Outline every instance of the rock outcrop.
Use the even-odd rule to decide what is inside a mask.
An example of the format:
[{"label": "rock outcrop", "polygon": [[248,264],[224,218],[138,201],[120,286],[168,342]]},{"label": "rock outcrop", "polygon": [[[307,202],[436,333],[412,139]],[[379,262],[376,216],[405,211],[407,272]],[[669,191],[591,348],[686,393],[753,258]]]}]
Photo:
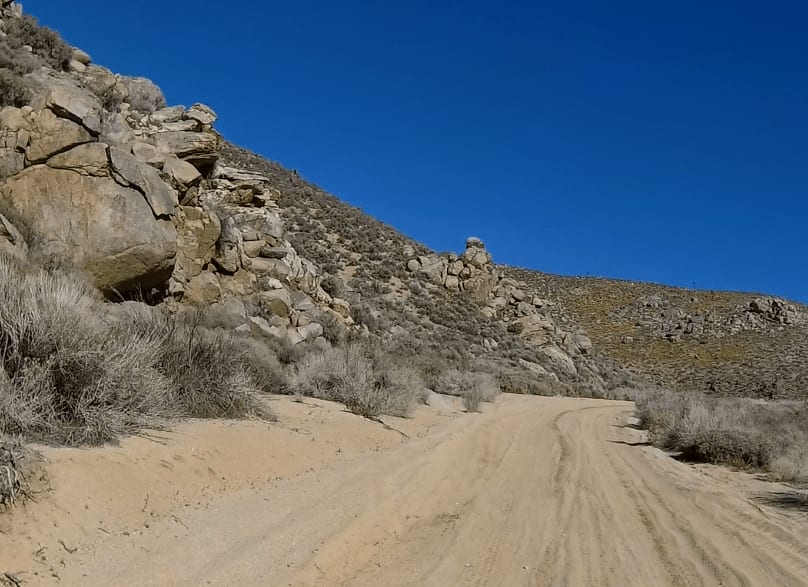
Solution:
[{"label": "rock outcrop", "polygon": [[[0,250],[24,259],[31,244],[38,255],[59,256],[85,272],[98,288],[116,298],[138,291],[177,310],[194,305],[227,306],[230,323],[292,344],[323,337],[322,321],[351,326],[350,306],[343,300],[335,300],[320,287],[321,272],[314,263],[298,254],[288,239],[276,204],[282,193],[263,175],[219,163],[221,139],[213,127],[218,117],[210,107],[200,104],[167,107],[160,89],[148,79],[121,76],[95,64],[85,52],[75,49],[67,72],[41,67],[26,76],[32,95],[29,105],[0,109],[0,212]],[[0,9],[0,23],[22,15],[18,5],[5,1]],[[243,311],[231,311],[235,302]]]},{"label": "rock outcrop", "polygon": [[702,303],[708,309],[693,312],[690,308],[701,303],[695,296],[686,305],[678,303],[660,295],[651,295],[641,296],[633,303],[619,308],[611,313],[614,319],[632,322],[654,336],[666,339],[671,342],[679,342],[687,338],[721,338],[730,336],[746,331],[772,331],[786,327],[808,325],[808,312],[785,300],[774,297],[755,297],[746,302],[737,305],[729,311],[710,308],[709,299],[710,294],[706,294],[708,299]]},{"label": "rock outcrop", "polygon": [[[529,294],[525,284],[504,276],[502,272],[494,263],[482,240],[476,237],[469,237],[463,254],[435,255],[422,255],[410,258],[406,264],[407,270],[413,275],[434,285],[467,295],[479,304],[481,312],[489,318],[500,320],[506,324],[509,332],[517,334],[541,355],[547,368],[534,362],[521,359],[521,365],[536,374],[558,380],[582,379],[602,385],[604,382],[590,361],[593,350],[592,342],[584,331],[578,328],[565,328],[557,322],[549,311],[551,303],[546,300]],[[494,341],[486,340],[487,348],[492,349]]]}]

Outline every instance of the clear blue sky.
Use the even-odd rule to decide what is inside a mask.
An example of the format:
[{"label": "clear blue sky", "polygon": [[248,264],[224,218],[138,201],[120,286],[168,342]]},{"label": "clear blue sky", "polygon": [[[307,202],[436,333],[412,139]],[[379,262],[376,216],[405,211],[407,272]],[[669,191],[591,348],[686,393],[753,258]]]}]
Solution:
[{"label": "clear blue sky", "polygon": [[116,72],[150,77],[162,87],[170,103],[206,102],[220,114],[219,130],[230,140],[298,170],[304,177],[437,250],[461,250],[468,235],[482,236],[498,261],[556,273],[601,275],[705,288],[766,291],[808,302],[808,33],[807,2],[690,1],[668,2],[581,1],[531,2],[500,1],[318,2],[147,0],[136,2],[29,0],[24,8]]}]

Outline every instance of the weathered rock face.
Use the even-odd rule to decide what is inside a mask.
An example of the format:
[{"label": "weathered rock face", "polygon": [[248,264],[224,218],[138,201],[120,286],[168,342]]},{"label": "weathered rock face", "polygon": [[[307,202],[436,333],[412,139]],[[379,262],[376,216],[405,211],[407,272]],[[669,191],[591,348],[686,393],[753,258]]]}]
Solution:
[{"label": "weathered rock face", "polygon": [[65,169],[54,169],[44,164],[29,168],[7,181],[0,189],[2,196],[41,241],[46,252],[64,256],[91,275],[99,288],[105,290],[155,286],[167,280],[173,267],[177,241],[176,232],[171,221],[156,219],[141,192],[120,185],[109,177],[96,177]]},{"label": "weathered rock face", "polygon": [[[123,115],[105,111],[97,96],[69,74],[43,68],[29,75],[36,92],[31,106],[20,109],[6,106],[0,113],[0,180],[0,198],[37,242],[44,253],[64,257],[89,274],[101,290],[122,292],[134,288],[151,288],[165,283],[173,270],[177,249],[177,235],[173,220],[178,203],[177,193],[162,178],[159,171],[134,157],[127,143],[134,135]],[[99,140],[99,136],[109,136],[124,147],[111,146]],[[100,84],[107,79],[103,71],[95,74]]]}]

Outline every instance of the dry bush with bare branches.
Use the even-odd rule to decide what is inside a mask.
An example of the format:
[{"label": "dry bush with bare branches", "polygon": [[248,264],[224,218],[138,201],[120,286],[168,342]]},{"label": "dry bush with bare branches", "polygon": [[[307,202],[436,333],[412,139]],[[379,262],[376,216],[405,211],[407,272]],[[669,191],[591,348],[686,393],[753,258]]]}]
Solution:
[{"label": "dry bush with bare branches", "polygon": [[424,383],[420,375],[415,369],[399,364],[374,343],[367,342],[351,342],[342,347],[337,347],[309,353],[296,365],[291,381],[290,388],[293,393],[342,402],[353,412],[368,417],[373,417],[385,414],[399,416],[407,416],[417,400],[423,396]]},{"label": "dry bush with bare branches", "polygon": [[652,442],[660,447],[679,452],[684,459],[745,467],[760,468],[768,471],[781,480],[800,483],[808,481],[808,403],[795,401],[767,401],[739,398],[721,398],[693,393],[681,393],[660,390],[637,395],[636,399],[637,411],[642,426],[649,431]]},{"label": "dry bush with bare branches", "polygon": [[225,333],[202,329],[196,316],[173,317],[158,311],[133,310],[104,303],[99,294],[79,278],[64,271],[49,272],[0,257],[0,435],[15,435],[43,442],[79,445],[106,442],[146,425],[152,425],[166,418],[186,416],[205,417],[233,417],[264,413],[256,394],[258,390],[246,355],[235,339]]}]

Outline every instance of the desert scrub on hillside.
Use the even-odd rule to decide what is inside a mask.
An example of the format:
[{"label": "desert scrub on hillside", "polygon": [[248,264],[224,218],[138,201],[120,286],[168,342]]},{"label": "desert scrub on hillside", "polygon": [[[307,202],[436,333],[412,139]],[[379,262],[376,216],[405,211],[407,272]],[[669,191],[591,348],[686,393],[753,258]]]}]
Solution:
[{"label": "desert scrub on hillside", "polygon": [[72,56],[72,48],[63,41],[58,33],[47,27],[39,25],[36,19],[29,15],[24,15],[20,18],[13,18],[5,20],[4,31],[6,35],[5,40],[10,48],[20,52],[25,52],[24,46],[30,46],[33,53],[40,58],[50,67],[57,70],[66,70]]},{"label": "desert scrub on hillside", "polygon": [[31,99],[31,93],[22,77],[7,69],[0,69],[0,107],[10,106],[21,107],[29,103]]},{"label": "desert scrub on hillside", "polygon": [[482,402],[492,402],[500,392],[500,387],[495,377],[489,373],[477,371],[463,371],[453,368],[447,370],[436,379],[434,392],[462,397],[467,412],[479,412]]},{"label": "desert scrub on hillside", "polygon": [[172,318],[155,311],[133,310],[104,303],[97,292],[73,275],[59,271],[50,273],[0,257],[0,435],[15,435],[38,441],[80,445],[106,442],[145,425],[180,416],[231,417],[263,413],[255,394],[257,387],[246,357],[234,340],[225,334],[201,330],[196,319],[184,317]]},{"label": "desert scrub on hillside", "polygon": [[781,480],[794,482],[808,482],[808,404],[804,402],[769,402],[740,398],[719,398],[698,394],[676,393],[668,391],[655,391],[638,395],[636,402],[640,424],[649,431],[652,442],[657,446],[679,452],[683,458],[690,460],[765,469]]},{"label": "desert scrub on hillside", "polygon": [[374,417],[384,414],[398,416],[407,416],[418,399],[423,397],[424,383],[419,373],[410,367],[397,363],[376,344],[369,341],[354,341],[344,346],[309,352],[295,367],[290,384],[290,389],[293,393],[342,402],[352,412],[368,417]]}]

